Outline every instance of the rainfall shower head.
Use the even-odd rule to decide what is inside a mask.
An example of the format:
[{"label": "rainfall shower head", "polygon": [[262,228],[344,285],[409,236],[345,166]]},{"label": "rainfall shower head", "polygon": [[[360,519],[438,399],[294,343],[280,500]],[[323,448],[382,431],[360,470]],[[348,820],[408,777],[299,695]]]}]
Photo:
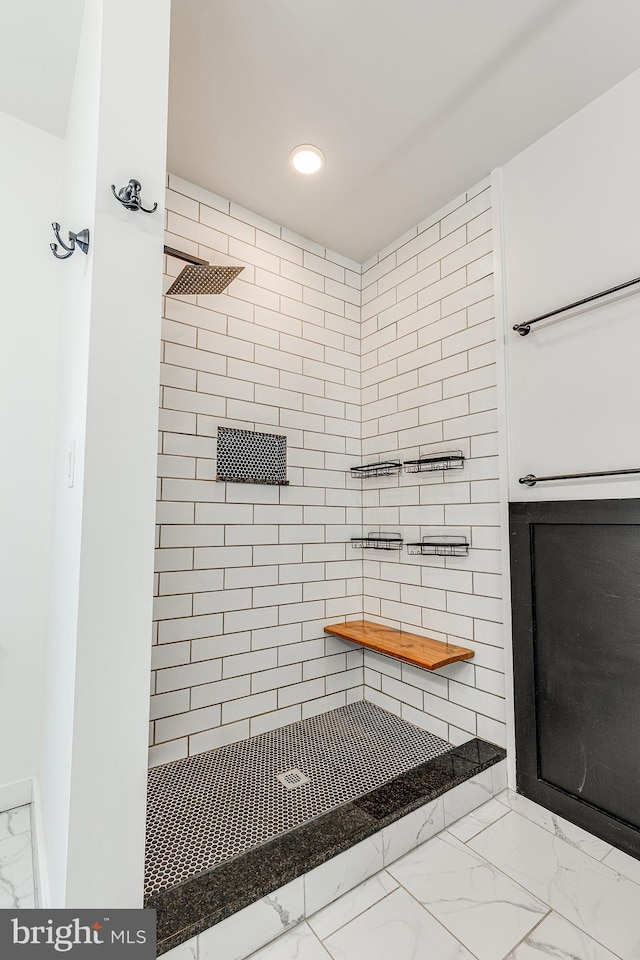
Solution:
[{"label": "rainfall shower head", "polygon": [[164,252],[169,255],[184,261],[188,264],[174,281],[167,291],[167,295],[186,295],[219,294],[223,292],[229,284],[244,268],[243,266],[211,265],[206,261],[165,245]]}]

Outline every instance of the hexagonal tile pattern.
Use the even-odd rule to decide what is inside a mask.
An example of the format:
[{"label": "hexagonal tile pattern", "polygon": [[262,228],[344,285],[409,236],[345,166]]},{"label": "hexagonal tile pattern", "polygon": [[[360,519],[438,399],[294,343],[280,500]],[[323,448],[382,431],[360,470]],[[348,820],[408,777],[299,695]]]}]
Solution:
[{"label": "hexagonal tile pattern", "polygon": [[[155,768],[149,771],[145,895],[160,892],[376,788],[397,775],[447,751],[451,745],[429,733],[390,714],[371,703],[358,702],[250,739]],[[310,780],[293,789],[287,789],[276,777],[292,769],[300,770]]]},{"label": "hexagonal tile pattern", "polygon": [[218,428],[217,447],[217,464],[216,479],[219,481],[286,485],[286,463],[287,451],[286,436],[264,433],[242,429],[227,428],[222,426]]}]

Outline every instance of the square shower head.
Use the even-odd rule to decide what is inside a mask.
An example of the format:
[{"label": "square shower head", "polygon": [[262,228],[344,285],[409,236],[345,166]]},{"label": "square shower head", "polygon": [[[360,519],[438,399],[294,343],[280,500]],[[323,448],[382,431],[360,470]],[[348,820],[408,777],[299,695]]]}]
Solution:
[{"label": "square shower head", "polygon": [[198,295],[219,294],[223,292],[234,278],[245,268],[241,266],[229,266],[202,264],[188,264],[181,272],[167,291],[167,295]]}]

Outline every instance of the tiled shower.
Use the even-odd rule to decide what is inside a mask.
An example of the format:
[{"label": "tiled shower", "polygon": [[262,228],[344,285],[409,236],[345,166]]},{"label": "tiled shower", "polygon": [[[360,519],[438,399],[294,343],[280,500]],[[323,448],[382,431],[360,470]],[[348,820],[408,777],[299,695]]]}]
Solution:
[{"label": "tiled shower", "polygon": [[[444,791],[465,787],[464,810],[493,795],[505,775],[488,769],[504,758],[505,728],[491,190],[485,180],[361,266],[169,174],[166,244],[212,263],[245,267],[224,293],[214,297],[164,297],[162,345],[154,628],[151,691],[150,764],[146,897],[159,911],[159,939],[163,952],[269,895],[286,897],[286,884],[302,874],[311,904],[315,872],[342,870],[340,857],[365,857],[364,875],[345,865],[350,885],[445,825],[426,811]],[[364,619],[473,649],[473,658],[433,672],[325,633],[326,625]],[[426,555],[406,547],[432,537],[459,537],[469,546],[457,556]],[[409,461],[448,452],[457,468],[411,472]],[[363,479],[352,468],[384,459],[407,466]],[[360,550],[367,535],[394,537],[401,550]],[[167,285],[177,270],[174,259],[166,257]],[[396,832],[377,852],[383,829]]]},{"label": "tiled shower", "polygon": [[[352,262],[171,174],[167,194],[167,244],[218,263],[243,263],[246,269],[221,296],[165,299],[161,375],[156,572],[150,763],[155,766],[227,744],[364,699],[455,744],[477,735],[504,746],[504,675],[501,625],[496,376],[490,194],[488,181],[476,186],[363,265]],[[323,634],[325,624],[363,616],[474,647],[474,659],[433,674]],[[216,483],[216,437],[219,426],[286,436],[289,484],[285,486]],[[471,542],[468,557],[447,559],[353,550],[350,538],[373,530],[397,530],[407,542],[434,533],[462,533]],[[452,447],[464,452],[465,470],[361,480],[350,477],[351,466],[393,455],[402,459]]]}]

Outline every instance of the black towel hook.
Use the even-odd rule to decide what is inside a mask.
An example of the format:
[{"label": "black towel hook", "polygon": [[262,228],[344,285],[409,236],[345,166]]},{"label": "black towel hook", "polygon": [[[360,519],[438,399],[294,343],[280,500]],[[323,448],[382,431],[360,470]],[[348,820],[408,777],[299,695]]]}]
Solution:
[{"label": "black towel hook", "polygon": [[[53,221],[52,226],[56,239],[58,243],[49,243],[54,256],[58,259],[66,259],[73,254],[77,246],[83,253],[88,254],[90,234],[88,227],[76,233],[69,231],[68,237],[70,239],[68,244],[63,241],[60,235],[60,224]],[[58,253],[58,244],[66,253]]]},{"label": "black towel hook", "polygon": [[122,187],[116,191],[115,185],[111,183],[111,188],[114,196],[125,208],[131,211],[136,211],[140,210],[146,213],[154,213],[159,205],[156,201],[151,209],[145,208],[142,204],[140,197],[141,183],[134,179],[130,179],[127,185]]}]

